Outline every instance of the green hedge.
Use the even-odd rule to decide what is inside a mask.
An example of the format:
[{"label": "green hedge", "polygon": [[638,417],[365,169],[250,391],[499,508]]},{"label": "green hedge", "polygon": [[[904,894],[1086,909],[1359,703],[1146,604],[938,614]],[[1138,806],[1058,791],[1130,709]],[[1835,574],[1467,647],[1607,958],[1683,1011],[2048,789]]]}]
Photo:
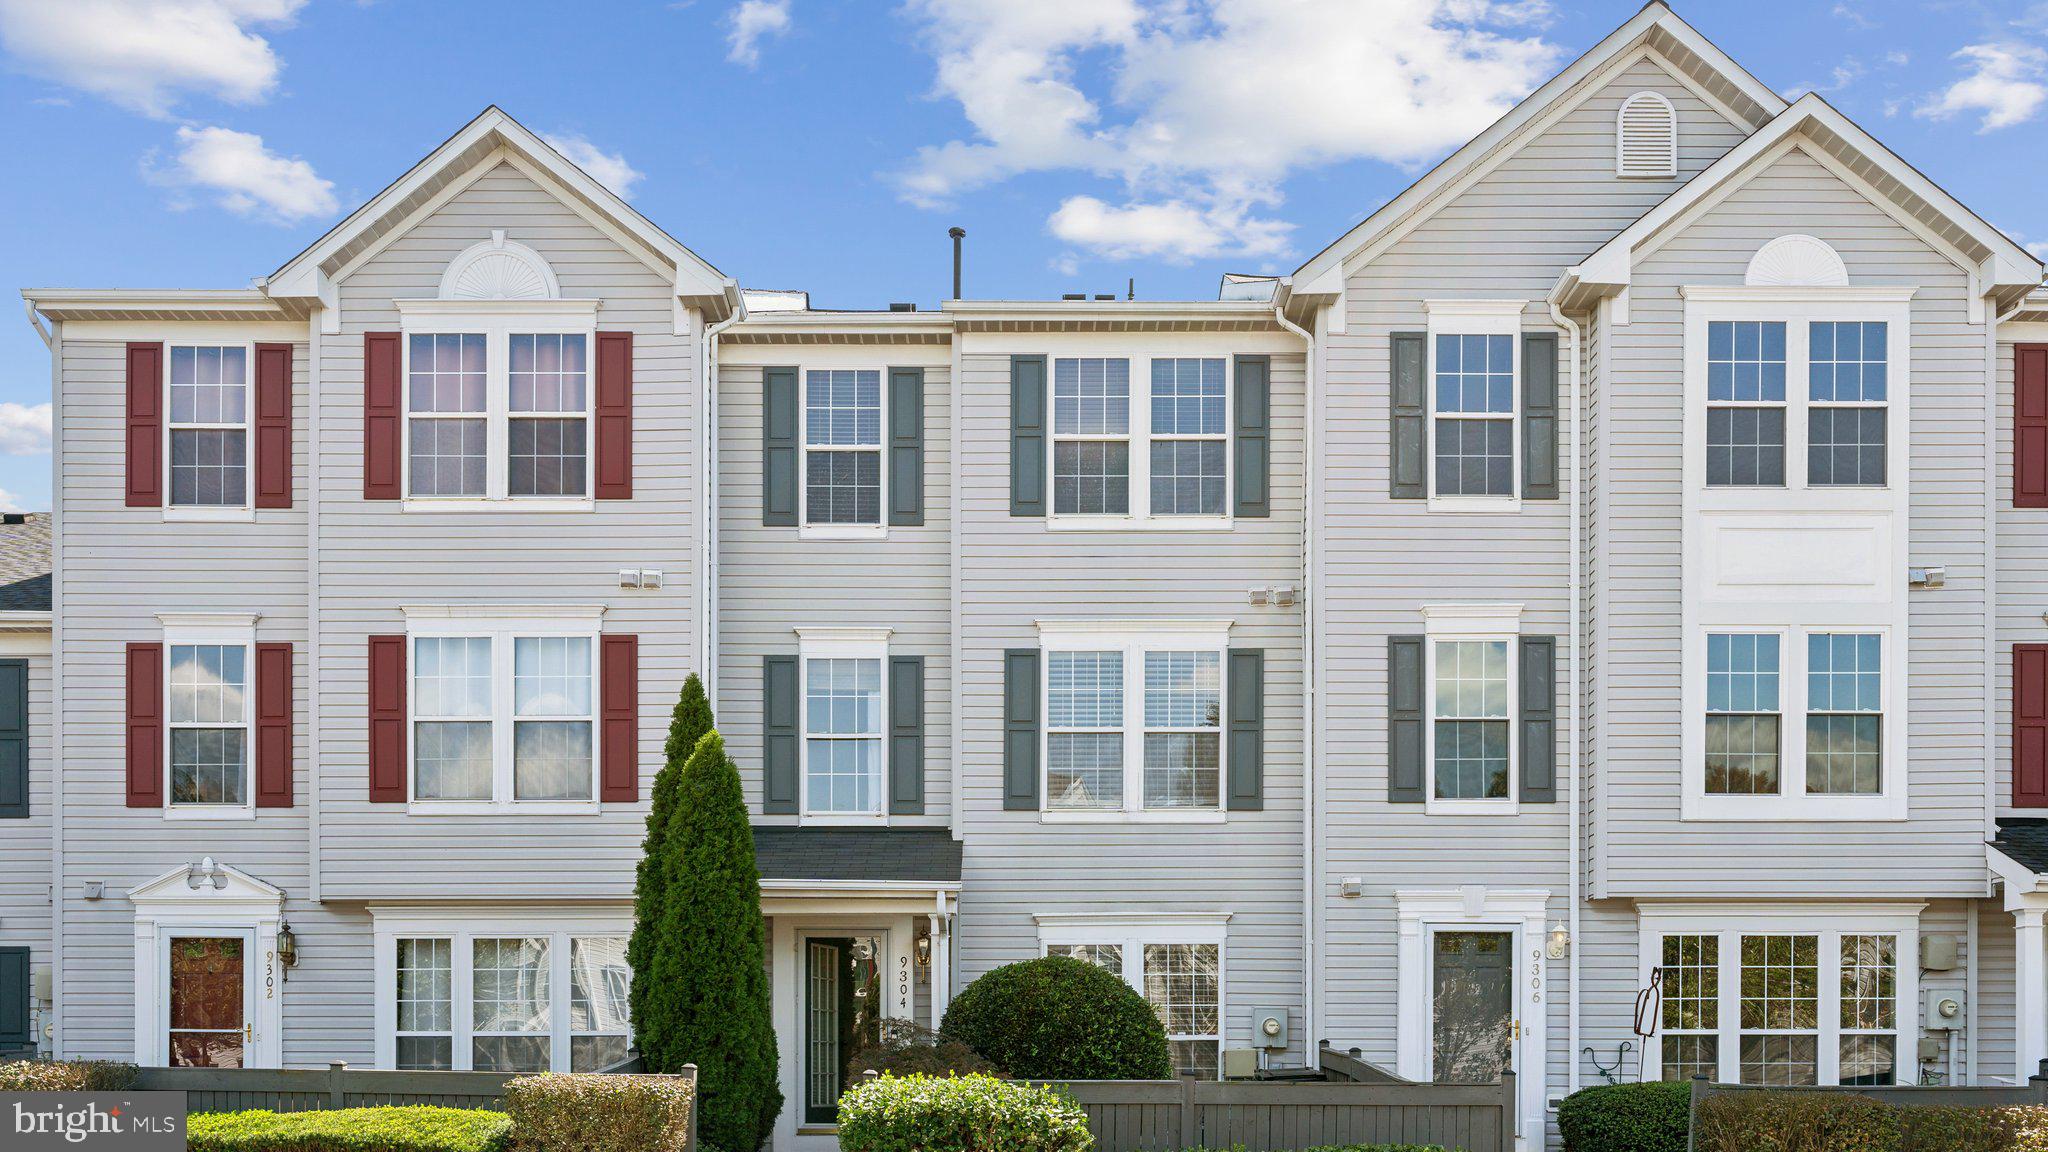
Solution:
[{"label": "green hedge", "polygon": [[1991,1109],[1941,1108],[1909,1108],[1903,1110],[1901,1152],[2048,1152],[2048,1106],[2016,1106]]},{"label": "green hedge", "polygon": [[520,1152],[684,1152],[694,1103],[691,1084],[681,1078],[548,1074],[513,1079],[508,1082],[506,1112],[510,1119],[512,1147]]},{"label": "green hedge", "polygon": [[880,1021],[875,1038],[855,1048],[846,1060],[846,1083],[858,1083],[862,1074],[867,1071],[905,1076],[915,1074],[944,1075],[988,1074],[1002,1076],[997,1068],[962,1042],[945,1038],[935,1031],[911,1021],[891,1018]]},{"label": "green hedge", "polygon": [[838,1142],[842,1152],[1090,1152],[1093,1144],[1084,1111],[1071,1100],[1051,1089],[979,1075],[938,1077],[919,1075],[900,1077],[886,1075],[849,1089],[839,1100]]},{"label": "green hedge", "polygon": [[0,1063],[0,1091],[124,1091],[133,1084],[136,1074],[135,1065],[105,1061],[61,1061],[31,1060]]},{"label": "green hedge", "polygon": [[1010,1077],[1044,1080],[1167,1079],[1174,1075],[1170,1049],[1159,1017],[1146,1000],[1120,978],[1091,963],[1067,957],[1045,957],[991,969],[965,987],[947,1009],[939,1030],[944,1038],[962,1042]]},{"label": "green hedge", "polygon": [[1690,1084],[1651,1082],[1590,1087],[1568,1096],[1559,1105],[1558,1122],[1566,1152],[1687,1152]]},{"label": "green hedge", "polygon": [[511,1121],[504,1113],[447,1107],[406,1106],[344,1109],[287,1113],[256,1111],[193,1114],[187,1118],[187,1152],[500,1152],[507,1147]]}]

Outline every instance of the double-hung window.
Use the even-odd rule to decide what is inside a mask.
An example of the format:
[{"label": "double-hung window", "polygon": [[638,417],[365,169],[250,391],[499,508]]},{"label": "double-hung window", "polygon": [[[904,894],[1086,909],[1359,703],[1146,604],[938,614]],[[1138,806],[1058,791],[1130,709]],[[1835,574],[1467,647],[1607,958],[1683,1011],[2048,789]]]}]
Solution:
[{"label": "double-hung window", "polygon": [[1887,480],[1888,325],[1881,321],[1814,321],[1809,323],[1808,486],[1883,486]]},{"label": "double-hung window", "polygon": [[1155,516],[1224,516],[1228,446],[1226,359],[1219,357],[1204,358],[1156,358],[1151,361],[1150,462],[1150,513]]},{"label": "double-hung window", "polygon": [[1435,801],[1508,801],[1512,796],[1512,764],[1510,726],[1514,714],[1510,665],[1511,638],[1436,640],[1432,645],[1431,758]]},{"label": "double-hung window", "polygon": [[252,350],[249,345],[171,345],[169,349],[169,490],[171,507],[210,509],[237,509],[247,507],[249,446],[248,420]]},{"label": "double-hung window", "polygon": [[421,506],[447,507],[482,501],[516,500],[533,504],[583,507],[593,488],[592,434],[594,315],[589,304],[551,301],[547,312],[521,308],[526,302],[508,302],[496,312],[484,301],[462,301],[462,312],[441,301],[400,301],[404,322],[405,497]]},{"label": "double-hung window", "polygon": [[885,776],[887,632],[830,634],[805,629],[801,634],[803,814],[807,819],[881,819],[886,810]]},{"label": "double-hung window", "polygon": [[1042,945],[1046,955],[1074,957],[1116,974],[1144,996],[1160,1019],[1169,1039],[1175,1070],[1214,1079],[1219,1073],[1223,997],[1222,930],[1205,925],[1149,925],[1133,927],[1063,924],[1057,916],[1042,917]]},{"label": "double-hung window", "polygon": [[1056,358],[1053,362],[1053,515],[1129,515],[1131,511],[1131,438],[1130,359],[1090,357],[1086,358]]},{"label": "double-hung window", "polygon": [[[1891,791],[1887,777],[1887,635],[1879,630],[1793,629],[1765,631],[1707,631],[1704,636],[1704,716],[1698,753],[1700,789],[1707,798],[1740,797],[1771,806],[1752,810],[1766,816],[1784,802],[1882,799]],[[1804,747],[1803,766],[1783,771],[1787,731],[1803,734],[1790,748]]]},{"label": "double-hung window", "polygon": [[1782,321],[1713,321],[1708,324],[1706,440],[1706,483],[1713,487],[1783,487],[1786,474],[1786,324]]},{"label": "double-hung window", "polygon": [[1515,300],[1427,300],[1428,321],[1424,389],[1427,407],[1427,495],[1434,510],[1508,510],[1516,506],[1522,448],[1518,431],[1521,415],[1521,315],[1525,303]]},{"label": "double-hung window", "polygon": [[596,617],[520,623],[469,618],[456,614],[411,624],[412,800],[419,805],[567,805],[580,808],[596,802]]},{"label": "double-hung window", "polygon": [[884,500],[882,373],[881,369],[808,369],[804,378],[804,434],[803,501],[806,525],[881,525]]},{"label": "double-hung window", "polygon": [[1705,758],[1705,788],[1709,794],[1743,795],[1774,794],[1779,790],[1781,746],[1781,636],[1776,633],[1712,633],[1707,636],[1707,702]]},{"label": "double-hung window", "polygon": [[1740,918],[1694,911],[1664,913],[1652,905],[1644,913],[1644,964],[1658,971],[1662,994],[1660,1039],[1646,1055],[1664,1081],[1684,1081],[1696,1075],[1757,1086],[1888,1085],[1900,1083],[1902,1047],[1917,1033],[1914,967],[1900,962],[1917,950],[1916,911],[1902,906],[1899,910],[1811,907]]},{"label": "double-hung window", "polygon": [[1872,795],[1881,792],[1883,702],[1882,635],[1867,633],[1812,633],[1807,635],[1806,791],[1810,794]]},{"label": "double-hung window", "polygon": [[236,810],[251,806],[251,750],[252,694],[249,674],[251,663],[248,645],[240,642],[168,643],[167,670],[170,801],[173,808]]},{"label": "double-hung window", "polygon": [[1045,812],[1073,817],[1144,814],[1160,818],[1221,813],[1224,762],[1222,730],[1223,675],[1227,625],[1191,630],[1122,632],[1042,623],[1045,667],[1043,790]]},{"label": "double-hung window", "polygon": [[626,928],[597,916],[567,915],[523,919],[456,911],[378,915],[375,929],[378,984],[378,1064],[392,1068],[513,1072],[594,1072],[624,1060],[632,1036],[627,1013],[631,974],[625,960]]},{"label": "double-hung window", "polygon": [[[1085,356],[1051,358],[1051,512],[1055,522],[1084,523],[1091,518],[1190,524],[1225,520],[1229,516],[1231,361],[1226,356],[1154,357]],[[1132,395],[1134,372],[1143,391]]]}]

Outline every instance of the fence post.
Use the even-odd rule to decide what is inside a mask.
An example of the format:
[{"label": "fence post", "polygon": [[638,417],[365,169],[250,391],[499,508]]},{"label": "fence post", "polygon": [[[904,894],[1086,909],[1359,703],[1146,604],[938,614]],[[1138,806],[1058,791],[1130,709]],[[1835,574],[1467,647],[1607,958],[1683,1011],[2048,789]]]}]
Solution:
[{"label": "fence post", "polygon": [[[1503,1121],[1502,1134],[1502,1152],[1514,1152],[1521,1118],[1516,1074],[1512,1070],[1503,1069],[1501,1079]],[[1542,1138],[1532,1136],[1530,1143],[1534,1146],[1540,1146]]]},{"label": "fence post", "polygon": [[1697,1106],[1710,1083],[1706,1075],[1696,1074],[1691,1078],[1688,1099],[1687,1152],[1694,1152],[1696,1145],[1696,1118]]},{"label": "fence post", "polygon": [[2033,1092],[2036,1101],[2048,1103],[2048,1059],[2044,1059],[2039,1062],[2036,1073],[2029,1078],[2027,1085]]},{"label": "fence post", "polygon": [[1196,1096],[1197,1076],[1193,1071],[1182,1069],[1179,1075],[1181,1086],[1181,1110],[1180,1147],[1187,1149],[1199,1149],[1207,1147],[1206,1137],[1201,1133]]},{"label": "fence post", "polygon": [[348,1066],[345,1061],[330,1061],[328,1066],[329,1100],[328,1108],[333,1109],[343,1109],[346,1105],[345,1078]]},{"label": "fence post", "polygon": [[701,1106],[701,1098],[697,1064],[687,1063],[681,1067],[679,1074],[688,1080],[690,1087],[690,1100],[689,1119],[686,1132],[685,1152],[696,1152],[698,1140],[698,1123]]}]

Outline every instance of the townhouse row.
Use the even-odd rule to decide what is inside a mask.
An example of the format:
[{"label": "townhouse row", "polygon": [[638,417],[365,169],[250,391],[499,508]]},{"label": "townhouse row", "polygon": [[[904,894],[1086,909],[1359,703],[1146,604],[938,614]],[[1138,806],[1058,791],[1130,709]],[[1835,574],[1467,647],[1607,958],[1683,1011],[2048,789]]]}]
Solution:
[{"label": "townhouse row", "polygon": [[2042,918],[2048,806],[2048,315],[2040,263],[1815,95],[1789,103],[1656,2],[1291,276],[1227,276],[1216,301],[946,299],[936,310],[822,311],[800,293],[745,290],[494,108],[251,289],[28,291],[51,351],[57,434],[51,592],[1,613],[0,830],[1,1043],[154,1063],[588,1069],[623,1055],[631,883],[669,709],[688,674],[705,677],[754,813],[785,1100],[776,1148],[829,1147],[846,1051],[879,1015],[938,1022],[953,990],[995,965],[1050,952],[1119,972],[1160,1011],[1180,1064],[1214,1074],[1315,1065],[1325,1043],[1420,1081],[1519,1077],[1523,1142],[1541,1146],[1555,1099],[1608,1073],[1778,1083],[1999,1082],[2048,1057]]}]

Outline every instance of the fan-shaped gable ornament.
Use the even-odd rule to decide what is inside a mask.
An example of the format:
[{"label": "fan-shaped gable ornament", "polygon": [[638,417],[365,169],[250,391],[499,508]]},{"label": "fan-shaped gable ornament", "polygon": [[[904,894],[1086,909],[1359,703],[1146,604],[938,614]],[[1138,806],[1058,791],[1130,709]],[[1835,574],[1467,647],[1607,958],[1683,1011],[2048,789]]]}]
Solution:
[{"label": "fan-shaped gable ornament", "polygon": [[479,300],[551,300],[560,298],[559,281],[547,261],[531,248],[508,239],[504,230],[493,230],[490,239],[471,246],[452,260],[444,273],[438,294],[441,299]]},{"label": "fan-shaped gable ornament", "polygon": [[1775,238],[1759,249],[1748,265],[1744,283],[1749,286],[1815,287],[1844,287],[1850,284],[1846,266],[1834,249],[1824,242],[1810,235],[1793,234]]}]

